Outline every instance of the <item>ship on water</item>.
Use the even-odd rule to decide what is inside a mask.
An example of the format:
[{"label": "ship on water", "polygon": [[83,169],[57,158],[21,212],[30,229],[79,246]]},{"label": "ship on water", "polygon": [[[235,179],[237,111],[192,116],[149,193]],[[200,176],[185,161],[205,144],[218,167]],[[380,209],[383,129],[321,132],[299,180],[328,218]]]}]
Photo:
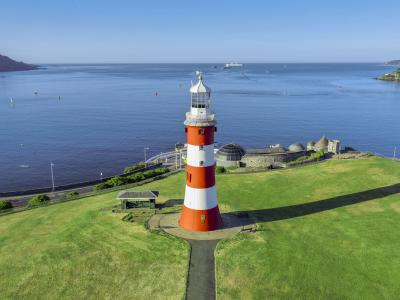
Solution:
[{"label": "ship on water", "polygon": [[226,63],[224,67],[224,69],[230,69],[234,67],[242,67],[243,65],[243,64],[235,62],[230,62],[232,63]]}]

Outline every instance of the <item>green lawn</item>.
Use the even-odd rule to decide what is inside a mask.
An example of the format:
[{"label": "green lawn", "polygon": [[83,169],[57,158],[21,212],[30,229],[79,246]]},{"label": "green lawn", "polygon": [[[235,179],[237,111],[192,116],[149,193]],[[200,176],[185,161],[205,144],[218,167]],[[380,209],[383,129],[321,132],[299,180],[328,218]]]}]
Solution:
[{"label": "green lawn", "polygon": [[[400,293],[400,187],[381,188],[400,183],[400,163],[378,158],[349,161],[329,161],[296,169],[250,174],[230,174],[217,176],[219,202],[222,211],[248,211],[250,215],[259,218],[261,232],[243,234],[220,243],[216,250],[217,273],[217,292],[220,299],[396,299]],[[0,298],[53,299],[64,298],[87,299],[113,298],[117,299],[170,298],[181,299],[184,295],[188,256],[186,244],[180,240],[148,232],[140,224],[121,222],[122,215],[100,209],[115,204],[115,192],[0,217]],[[160,200],[182,199],[185,183],[184,172],[135,189],[152,189],[160,191]]]},{"label": "green lawn", "polygon": [[0,299],[142,299],[151,297],[151,299],[182,299],[186,288],[188,249],[186,242],[166,236],[147,232],[142,224],[129,223],[120,221],[124,214],[113,214],[109,209],[104,211],[100,209],[117,203],[115,199],[116,192],[59,204],[0,217]]},{"label": "green lawn", "polygon": [[[217,270],[217,292],[220,299],[398,299],[400,292],[400,186],[352,195],[352,194],[399,183],[400,179],[400,163],[383,159],[373,158],[356,161],[329,161],[323,164],[268,174],[262,173],[251,175],[229,175],[218,178],[220,202],[229,210],[258,210],[296,205],[305,203],[309,204],[270,211],[266,210],[252,213],[260,218],[263,231],[252,234],[242,234],[219,244],[216,252]],[[372,200],[347,206],[340,206],[346,203],[356,202],[361,199]]]}]

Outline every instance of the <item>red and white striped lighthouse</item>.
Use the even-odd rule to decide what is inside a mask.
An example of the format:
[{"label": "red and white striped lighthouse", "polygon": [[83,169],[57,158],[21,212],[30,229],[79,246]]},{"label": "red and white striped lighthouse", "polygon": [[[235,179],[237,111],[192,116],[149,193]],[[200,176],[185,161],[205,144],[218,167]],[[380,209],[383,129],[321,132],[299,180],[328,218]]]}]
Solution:
[{"label": "red and white striped lighthouse", "polygon": [[179,225],[186,229],[196,231],[211,231],[219,228],[222,224],[221,216],[219,211],[215,183],[214,137],[216,121],[215,117],[210,108],[210,100],[211,90],[203,82],[203,77],[201,72],[197,72],[199,82],[190,88],[191,98],[191,107],[190,112],[186,112],[185,129],[187,136],[187,154],[186,187],[183,209],[179,221]]}]

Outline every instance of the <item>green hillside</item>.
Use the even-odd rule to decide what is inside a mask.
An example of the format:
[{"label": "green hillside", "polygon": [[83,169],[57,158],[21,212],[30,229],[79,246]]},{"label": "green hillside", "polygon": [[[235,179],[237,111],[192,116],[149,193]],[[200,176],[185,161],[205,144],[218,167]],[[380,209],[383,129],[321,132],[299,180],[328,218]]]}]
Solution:
[{"label": "green hillside", "polygon": [[[248,174],[217,175],[218,195],[222,211],[242,211],[258,219],[260,232],[246,233],[220,243],[216,251],[218,299],[395,299],[400,293],[400,196],[400,163],[380,158],[371,158],[361,160],[329,161],[296,169]],[[185,289],[187,271],[188,249],[186,243],[174,238],[146,231],[142,224],[121,222],[122,214],[112,213],[107,207],[116,204],[115,193],[105,194],[0,217],[0,286],[2,298],[51,299],[69,298],[82,299],[114,298],[119,299],[182,299]],[[161,200],[182,199],[185,185],[184,172],[138,188],[160,191]]]}]

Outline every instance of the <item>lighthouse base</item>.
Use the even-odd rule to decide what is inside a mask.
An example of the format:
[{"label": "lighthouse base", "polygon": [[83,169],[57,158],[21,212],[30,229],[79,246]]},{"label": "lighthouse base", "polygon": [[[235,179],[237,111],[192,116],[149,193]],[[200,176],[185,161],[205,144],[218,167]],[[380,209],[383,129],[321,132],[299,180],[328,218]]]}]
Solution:
[{"label": "lighthouse base", "polygon": [[195,231],[211,231],[216,230],[222,227],[222,219],[219,210],[218,206],[207,210],[197,210],[191,209],[185,206],[183,206],[181,215],[179,221],[179,226],[185,229]]}]

